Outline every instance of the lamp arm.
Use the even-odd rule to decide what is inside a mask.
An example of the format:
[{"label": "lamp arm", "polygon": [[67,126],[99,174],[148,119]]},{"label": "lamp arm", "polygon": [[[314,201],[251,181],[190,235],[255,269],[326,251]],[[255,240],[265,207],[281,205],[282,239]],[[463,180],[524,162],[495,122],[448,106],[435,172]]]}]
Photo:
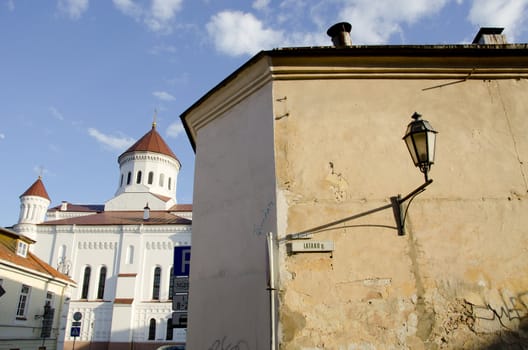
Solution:
[{"label": "lamp arm", "polygon": [[428,179],[426,182],[404,197],[400,199],[398,199],[398,203],[401,204],[408,200],[410,198],[415,196],[420,193],[424,191],[426,187],[430,185],[433,181],[432,179]]},{"label": "lamp arm", "polygon": [[[399,195],[397,196],[391,197],[391,201],[397,226],[398,235],[405,235],[405,222],[408,210],[411,203],[414,198],[419,194],[425,191],[426,187],[430,185],[434,181],[431,179],[427,179],[425,183],[420,186],[404,197],[403,198]],[[409,202],[406,207],[404,213],[402,213],[402,204],[409,199]]]}]

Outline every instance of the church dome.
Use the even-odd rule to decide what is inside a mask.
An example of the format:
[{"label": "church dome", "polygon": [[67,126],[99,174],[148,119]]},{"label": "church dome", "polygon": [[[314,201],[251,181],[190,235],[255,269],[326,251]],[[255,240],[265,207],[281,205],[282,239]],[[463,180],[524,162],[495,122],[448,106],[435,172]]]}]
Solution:
[{"label": "church dome", "polygon": [[21,198],[27,196],[35,196],[44,198],[50,201],[50,198],[41,179],[40,175],[37,180],[19,197]]},{"label": "church dome", "polygon": [[156,129],[156,123],[152,123],[152,129],[148,132],[135,143],[119,156],[119,160],[127,154],[130,153],[141,151],[151,152],[163,154],[175,159],[175,160],[179,162],[176,156],[165,142]]}]

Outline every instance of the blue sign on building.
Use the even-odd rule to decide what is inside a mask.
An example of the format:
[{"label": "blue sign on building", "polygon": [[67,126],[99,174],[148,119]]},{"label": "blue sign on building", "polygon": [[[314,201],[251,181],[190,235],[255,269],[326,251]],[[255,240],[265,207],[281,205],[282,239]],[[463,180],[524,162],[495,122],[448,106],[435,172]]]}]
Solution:
[{"label": "blue sign on building", "polygon": [[71,327],[70,336],[72,337],[76,337],[80,336],[80,331],[81,327]]},{"label": "blue sign on building", "polygon": [[191,250],[191,246],[175,246],[174,249],[174,253],[173,276],[189,276],[190,266]]}]

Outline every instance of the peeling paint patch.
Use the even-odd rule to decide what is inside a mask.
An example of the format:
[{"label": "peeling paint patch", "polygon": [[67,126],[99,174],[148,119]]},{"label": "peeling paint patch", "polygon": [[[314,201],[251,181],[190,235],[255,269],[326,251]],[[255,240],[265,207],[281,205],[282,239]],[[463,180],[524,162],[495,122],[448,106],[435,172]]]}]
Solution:
[{"label": "peeling paint patch", "polygon": [[329,162],[329,174],[326,176],[325,180],[330,183],[330,188],[336,201],[337,202],[341,202],[346,199],[347,192],[348,188],[348,182],[343,178],[342,174],[335,171],[333,162]]},{"label": "peeling paint patch", "polygon": [[283,308],[282,308],[280,317],[281,321],[282,341],[285,342],[289,342],[295,338],[296,334],[300,332],[306,325],[306,321],[305,317],[302,313],[293,311],[289,309],[285,304]]}]

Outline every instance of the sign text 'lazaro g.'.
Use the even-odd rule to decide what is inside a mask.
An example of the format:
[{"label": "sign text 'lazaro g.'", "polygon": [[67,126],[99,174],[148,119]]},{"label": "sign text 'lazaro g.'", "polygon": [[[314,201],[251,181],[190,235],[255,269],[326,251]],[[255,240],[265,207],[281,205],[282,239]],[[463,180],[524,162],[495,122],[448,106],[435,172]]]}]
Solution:
[{"label": "sign text 'lazaro g.'", "polygon": [[313,252],[332,252],[334,249],[334,241],[323,241],[305,240],[300,241],[295,241],[290,243],[290,250],[292,253]]}]

